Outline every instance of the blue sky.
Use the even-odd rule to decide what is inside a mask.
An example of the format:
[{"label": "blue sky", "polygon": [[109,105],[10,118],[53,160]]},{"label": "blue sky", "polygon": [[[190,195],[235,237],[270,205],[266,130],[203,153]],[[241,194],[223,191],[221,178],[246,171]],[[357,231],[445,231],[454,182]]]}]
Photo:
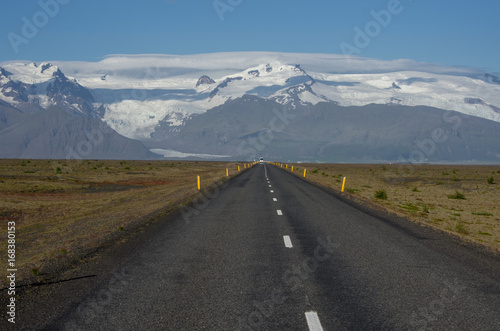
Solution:
[{"label": "blue sky", "polygon": [[[346,50],[356,55],[386,60],[405,59],[450,65],[469,66],[492,72],[500,72],[500,1],[494,0],[281,0],[147,0],[143,1],[51,0],[32,1],[21,0],[2,3],[3,14],[0,23],[0,61],[13,60],[30,60],[35,61],[68,60],[98,61],[110,54],[188,54],[233,51],[269,51],[342,54]],[[377,21],[371,12],[388,14]]]}]

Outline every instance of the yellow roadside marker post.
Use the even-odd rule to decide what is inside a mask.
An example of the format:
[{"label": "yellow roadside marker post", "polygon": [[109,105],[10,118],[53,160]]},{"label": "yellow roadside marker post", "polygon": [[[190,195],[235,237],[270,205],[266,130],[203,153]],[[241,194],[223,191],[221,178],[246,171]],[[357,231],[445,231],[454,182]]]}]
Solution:
[{"label": "yellow roadside marker post", "polygon": [[240,166],[238,164],[238,172],[240,172]]},{"label": "yellow roadside marker post", "polygon": [[199,191],[200,189],[200,176],[197,176],[197,187]]},{"label": "yellow roadside marker post", "polygon": [[228,169],[226,167],[226,177],[229,177],[228,173]]},{"label": "yellow roadside marker post", "polygon": [[293,165],[291,168],[291,172],[293,172]]},{"label": "yellow roadside marker post", "polygon": [[306,177],[306,169],[304,169],[304,177]]},{"label": "yellow roadside marker post", "polygon": [[341,192],[344,192],[345,184],[346,180],[346,176],[345,178],[344,176],[343,181]]}]

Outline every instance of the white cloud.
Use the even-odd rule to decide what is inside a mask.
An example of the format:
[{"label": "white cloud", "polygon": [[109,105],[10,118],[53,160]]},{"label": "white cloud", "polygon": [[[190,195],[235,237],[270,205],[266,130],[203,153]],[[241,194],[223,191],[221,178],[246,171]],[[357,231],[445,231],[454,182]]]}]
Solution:
[{"label": "white cloud", "polygon": [[[184,55],[148,54],[129,55],[117,54],[110,55],[98,62],[72,61],[47,61],[59,66],[66,74],[74,76],[94,74],[101,72],[119,72],[126,71],[130,72],[135,69],[142,70],[149,67],[176,68],[188,71],[193,70],[201,71],[224,70],[243,70],[261,64],[273,62],[280,62],[284,64],[300,64],[306,70],[321,72],[340,73],[376,73],[400,71],[419,71],[439,74],[478,75],[485,73],[479,69],[463,67],[454,67],[415,61],[407,59],[398,59],[390,61],[358,57],[345,57],[344,55],[330,54],[259,52],[227,52],[225,53],[216,53]],[[1,61],[0,66],[5,63]]]}]

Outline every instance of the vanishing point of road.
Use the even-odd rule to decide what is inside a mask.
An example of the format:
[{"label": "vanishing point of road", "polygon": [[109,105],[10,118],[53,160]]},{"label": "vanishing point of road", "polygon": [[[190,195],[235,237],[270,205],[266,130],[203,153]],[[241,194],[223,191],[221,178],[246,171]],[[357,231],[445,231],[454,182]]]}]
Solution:
[{"label": "vanishing point of road", "polygon": [[108,251],[75,271],[71,280],[45,285],[21,298],[16,327],[27,329],[66,330],[500,330],[500,260],[494,256],[467,247],[449,236],[404,220],[378,216],[366,210],[361,210],[337,198],[329,192],[270,164],[257,164],[195,203],[161,219],[123,244]]}]

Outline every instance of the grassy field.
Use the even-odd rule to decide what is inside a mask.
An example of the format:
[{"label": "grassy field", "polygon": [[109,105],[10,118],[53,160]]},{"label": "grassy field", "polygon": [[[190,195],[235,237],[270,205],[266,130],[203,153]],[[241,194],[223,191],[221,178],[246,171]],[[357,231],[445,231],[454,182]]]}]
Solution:
[{"label": "grassy field", "polygon": [[[231,177],[237,173],[237,163],[208,162],[148,161],[8,160],[0,160],[0,232],[4,234],[0,239],[0,246],[6,254],[7,236],[7,221],[16,221],[16,254],[17,280],[29,283],[46,279],[53,270],[54,266],[71,264],[76,262],[90,252],[110,241],[118,240],[137,227],[170,211],[181,204],[190,201],[197,193],[197,176],[200,176],[202,189],[213,183],[225,180],[227,167]],[[3,288],[6,280],[4,274],[0,287]]]},{"label": "grassy field", "polygon": [[[307,169],[306,176],[308,180],[320,183],[341,192],[343,178],[346,177],[346,181],[344,194],[356,196],[370,203],[374,203],[393,213],[407,217],[416,222],[420,222],[459,236],[466,240],[481,244],[498,253],[500,252],[500,166],[417,165],[362,165],[332,164],[293,164],[296,176],[303,176],[303,170]],[[288,171],[291,171],[292,164],[288,164]]]}]

